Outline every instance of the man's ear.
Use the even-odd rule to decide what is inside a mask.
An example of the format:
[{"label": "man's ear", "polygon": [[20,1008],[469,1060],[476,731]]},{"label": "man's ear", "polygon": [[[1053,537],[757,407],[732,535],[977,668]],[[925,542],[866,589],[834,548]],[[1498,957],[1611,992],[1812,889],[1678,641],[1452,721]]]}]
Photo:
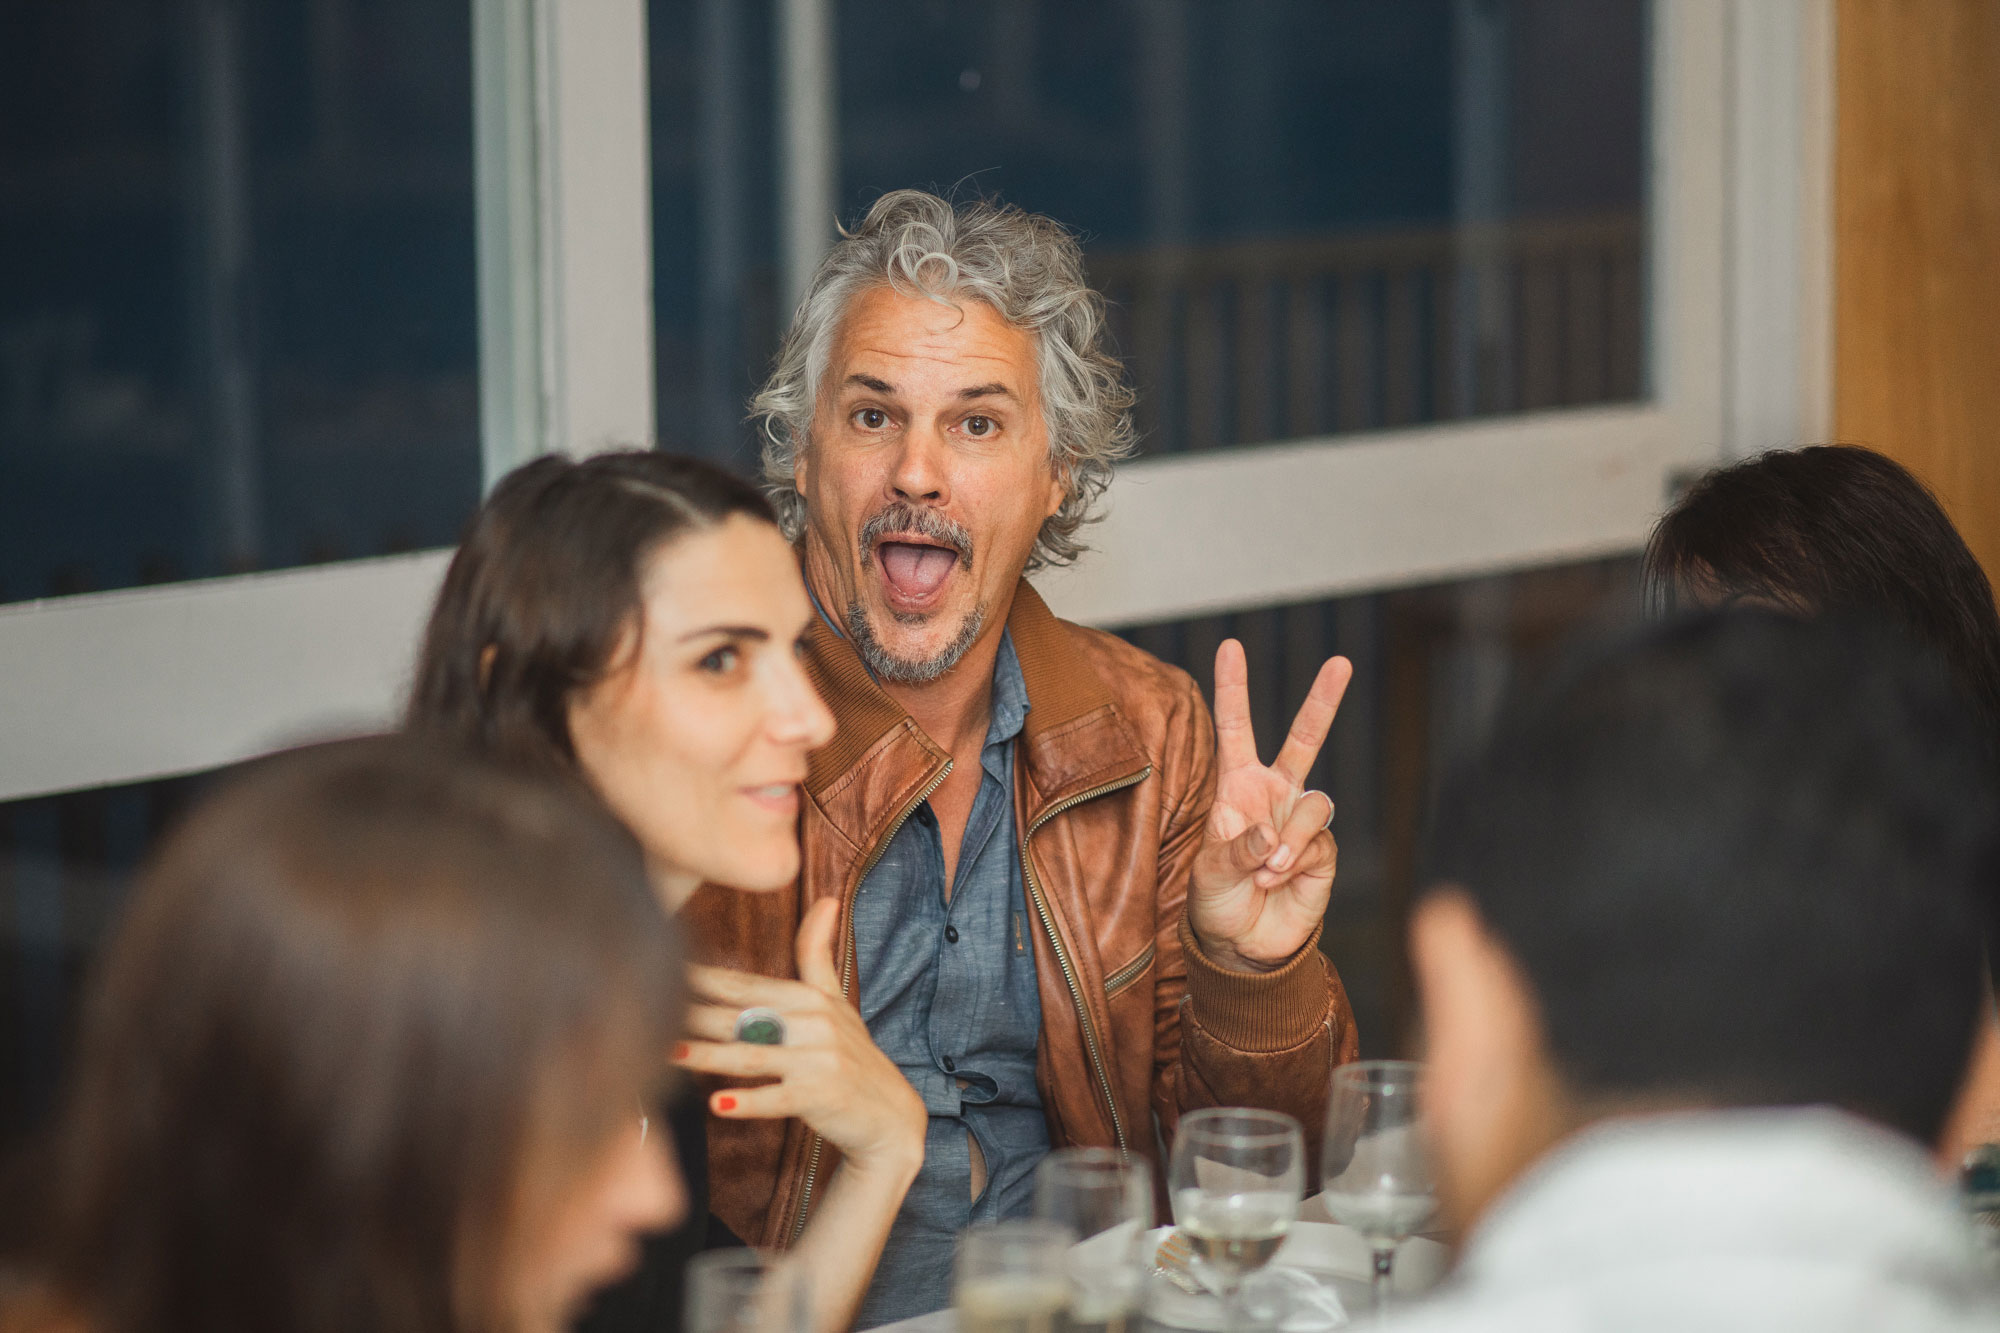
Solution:
[{"label": "man's ear", "polygon": [[807,474],[809,466],[809,450],[804,442],[795,440],[793,455],[793,491],[803,498],[806,494]]},{"label": "man's ear", "polygon": [[1051,458],[1049,500],[1045,508],[1044,521],[1054,516],[1068,499],[1070,486],[1073,476],[1072,466]]},{"label": "man's ear", "polygon": [[1473,900],[1462,890],[1449,886],[1426,893],[1412,912],[1409,947],[1423,1014],[1427,1065],[1427,1116],[1438,1167],[1441,1199],[1448,1217],[1461,1227],[1474,1221],[1524,1168],[1553,1143],[1563,1122],[1560,1085],[1547,1054],[1538,1003],[1529,982],[1507,949],[1487,928]]}]

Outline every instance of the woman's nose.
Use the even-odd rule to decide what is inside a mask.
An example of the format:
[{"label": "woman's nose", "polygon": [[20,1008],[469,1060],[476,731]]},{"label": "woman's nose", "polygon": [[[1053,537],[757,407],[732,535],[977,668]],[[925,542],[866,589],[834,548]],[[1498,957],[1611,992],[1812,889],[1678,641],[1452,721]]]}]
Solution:
[{"label": "woman's nose", "polygon": [[772,736],[778,743],[811,749],[819,747],[831,739],[836,729],[836,721],[799,662],[787,662],[778,685],[780,697],[774,710]]},{"label": "woman's nose", "polygon": [[631,1191],[628,1197],[628,1223],[636,1230],[663,1230],[678,1224],[685,1217],[688,1207],[688,1197],[684,1179],[665,1135],[651,1136],[640,1148],[641,1159],[631,1177]]}]

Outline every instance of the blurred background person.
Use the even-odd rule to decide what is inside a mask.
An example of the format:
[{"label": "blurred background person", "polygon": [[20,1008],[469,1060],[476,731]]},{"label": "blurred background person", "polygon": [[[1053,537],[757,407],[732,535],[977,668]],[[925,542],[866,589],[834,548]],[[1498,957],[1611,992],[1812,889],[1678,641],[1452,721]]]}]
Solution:
[{"label": "blurred background person", "polygon": [[29,1247],[11,1256],[1,1325],[82,1333],[516,1330],[555,1333],[599,1284],[633,1264],[639,1233],[678,1220],[686,1198],[663,1135],[649,1132],[641,1107],[656,1094],[680,1012],[678,950],[630,836],[575,787],[502,772],[398,737],[322,746],[260,765],[205,804],[165,843],[142,876],[91,987],[66,1097],[46,1148]]},{"label": "blurred background person", "polygon": [[[581,776],[640,839],[662,904],[677,913],[704,882],[751,894],[789,887],[799,870],[797,825],[808,753],[831,736],[833,722],[799,660],[811,610],[795,559],[761,493],[709,463],[654,451],[623,451],[583,460],[543,457],[505,477],[476,514],[446,576],[423,644],[408,723],[517,764]],[[922,1160],[924,1115],[914,1090],[871,1040],[833,965],[839,902],[834,896],[780,930],[796,943],[797,980],[695,968],[696,1004],[678,1058],[690,1070],[763,1081],[681,1099],[668,1115],[696,1204],[684,1228],[651,1241],[639,1274],[605,1294],[584,1325],[593,1330],[673,1327],[681,1317],[681,1267],[700,1248],[743,1243],[708,1214],[706,1115],[771,1123],[775,1133],[749,1140],[745,1151],[777,1153],[785,1118],[799,1117],[842,1153],[812,1224],[798,1240],[822,1328],[845,1328],[869,1280],[894,1216]],[[786,1030],[780,1046],[734,1043],[737,1013],[748,1006],[778,1010]]]},{"label": "blurred background person", "polygon": [[[1903,466],[1871,450],[1846,446],[1816,446],[1772,453],[1708,473],[1660,520],[1649,544],[1643,569],[1647,600],[1656,611],[1751,602],[1802,615],[1855,610],[1902,628],[1919,649],[1935,656],[1977,707],[1976,723],[2000,758],[2000,619],[1987,576],[1934,496]],[[1964,1094],[1939,1139],[1940,1159],[1955,1167],[1972,1146],[2000,1140],[2000,1014],[1989,1004],[1973,1054]],[[1988,935],[1989,981],[2000,952]],[[1994,902],[1993,920],[2000,923],[2000,902]]]},{"label": "blurred background person", "polygon": [[1435,881],[1413,913],[1411,944],[1430,1060],[1430,1116],[1444,1206],[1470,1232],[1452,1291],[1408,1321],[1409,1329],[1951,1330],[1993,1327],[2000,1314],[1963,1217],[1922,1151],[1946,1119],[1983,1000],[1980,919],[2000,866],[2000,793],[1970,709],[1903,641],[1832,622],[1732,610],[1694,615],[1580,658],[1539,695],[1512,703],[1484,752],[1448,786],[1438,813]]}]

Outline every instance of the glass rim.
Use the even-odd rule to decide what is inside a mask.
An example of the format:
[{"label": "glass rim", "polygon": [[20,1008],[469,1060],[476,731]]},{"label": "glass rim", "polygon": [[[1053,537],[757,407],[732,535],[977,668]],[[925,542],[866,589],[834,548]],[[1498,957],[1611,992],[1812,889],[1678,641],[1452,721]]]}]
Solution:
[{"label": "glass rim", "polygon": [[1020,1217],[971,1224],[959,1232],[960,1242],[970,1238],[1001,1240],[1041,1240],[1061,1237],[1066,1243],[1073,1243],[1074,1229],[1064,1223],[1051,1219],[1035,1217]]},{"label": "glass rim", "polygon": [[[1280,1144],[1296,1137],[1303,1141],[1303,1130],[1298,1121],[1287,1113],[1247,1107],[1216,1107],[1197,1110],[1182,1116],[1176,1130],[1176,1137],[1184,1133],[1207,1141],[1256,1146]],[[1224,1128],[1221,1123],[1228,1116],[1261,1123],[1256,1126],[1238,1129]]]},{"label": "glass rim", "polygon": [[1408,1060],[1368,1060],[1350,1062],[1337,1067],[1333,1075],[1334,1084],[1352,1086],[1372,1090],[1389,1090],[1399,1088],[1415,1088],[1425,1080],[1426,1072],[1423,1062]]},{"label": "glass rim", "polygon": [[1149,1160],[1134,1151],[1105,1147],[1074,1146],[1054,1150],[1048,1153],[1037,1166],[1037,1172],[1051,1168],[1075,1169],[1081,1172],[1100,1173],[1116,1170],[1145,1169],[1150,1165]]}]

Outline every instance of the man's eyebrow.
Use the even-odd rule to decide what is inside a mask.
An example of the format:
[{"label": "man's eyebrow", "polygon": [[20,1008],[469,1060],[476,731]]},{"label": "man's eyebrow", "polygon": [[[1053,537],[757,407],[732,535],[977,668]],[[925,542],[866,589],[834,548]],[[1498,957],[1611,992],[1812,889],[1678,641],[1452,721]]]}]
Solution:
[{"label": "man's eyebrow", "polygon": [[1016,397],[1006,385],[999,382],[985,384],[964,389],[959,392],[958,396],[962,401],[991,396]]},{"label": "man's eyebrow", "polygon": [[843,386],[858,385],[878,393],[892,395],[897,392],[895,387],[887,382],[873,376],[858,373],[847,376]]},{"label": "man's eyebrow", "polygon": [[683,643],[707,636],[715,636],[756,641],[767,641],[771,636],[766,629],[754,626],[732,625],[715,625],[694,630],[682,635],[678,641]]}]

